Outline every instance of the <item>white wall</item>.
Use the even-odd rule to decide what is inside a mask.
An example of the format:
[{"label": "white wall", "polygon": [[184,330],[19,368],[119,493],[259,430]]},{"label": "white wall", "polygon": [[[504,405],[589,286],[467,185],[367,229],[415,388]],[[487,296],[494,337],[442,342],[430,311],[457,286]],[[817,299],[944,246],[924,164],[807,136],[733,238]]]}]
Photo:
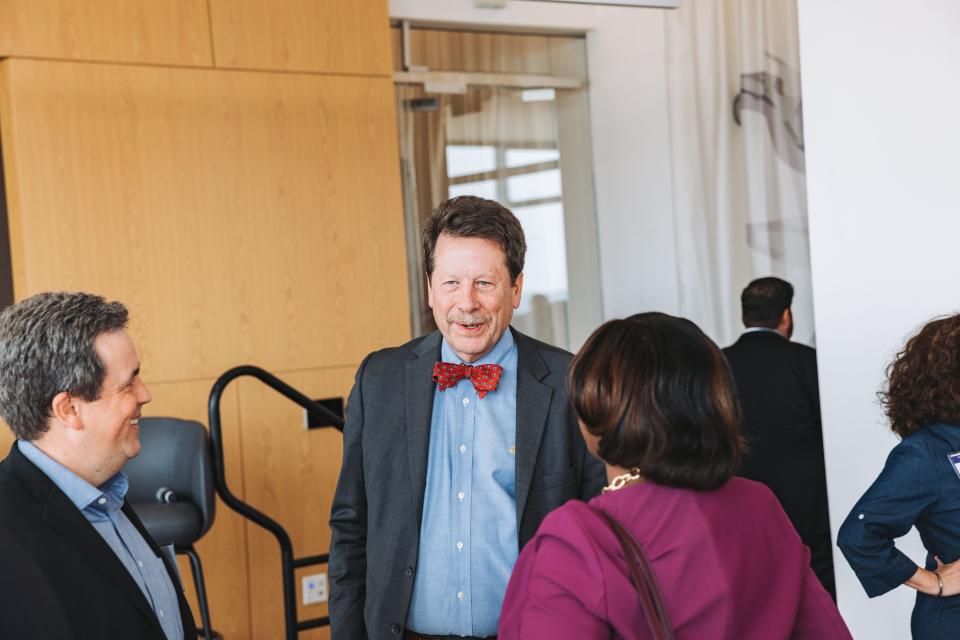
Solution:
[{"label": "white wall", "polygon": [[[895,1],[891,0],[798,0],[812,273],[829,494],[834,534],[856,500],[873,480],[896,441],[887,428],[876,398],[886,364],[908,335],[933,315],[955,311],[960,304],[960,261],[956,256],[960,227],[960,85],[957,81],[960,56],[960,4],[954,0]],[[900,640],[909,637],[909,618],[915,592],[905,587],[869,601],[849,567],[836,552],[839,607],[856,638]],[[899,546],[919,564],[925,557],[915,534]]]},{"label": "white wall", "polygon": [[620,317],[646,309],[678,313],[675,249],[665,67],[665,11],[661,9],[570,5],[545,2],[507,2],[503,9],[476,9],[473,0],[389,0],[390,17],[414,22],[556,31],[587,34],[588,73],[602,293],[603,318]]},{"label": "white wall", "polygon": [[[887,427],[875,395],[883,383],[883,369],[908,335],[932,316],[960,309],[960,260],[954,256],[960,231],[960,84],[956,80],[960,61],[960,2],[953,0],[896,1],[892,0],[798,0],[812,273],[831,516],[834,534],[851,507],[875,477],[896,440]],[[589,91],[605,319],[648,309],[678,312],[665,71],[665,10],[512,2],[502,9],[477,9],[472,0],[389,0],[390,16],[424,22],[587,33]],[[840,608],[856,638],[899,640],[908,637],[913,591],[905,587],[870,601],[838,551],[836,565]],[[924,556],[916,536],[907,537],[900,546],[919,563]]]}]

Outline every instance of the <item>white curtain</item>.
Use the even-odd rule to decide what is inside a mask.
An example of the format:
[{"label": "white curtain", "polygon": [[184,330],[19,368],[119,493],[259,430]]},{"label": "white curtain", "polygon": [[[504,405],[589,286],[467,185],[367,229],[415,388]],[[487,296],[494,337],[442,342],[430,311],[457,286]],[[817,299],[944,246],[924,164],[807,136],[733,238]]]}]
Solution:
[{"label": "white curtain", "polygon": [[814,337],[807,224],[796,4],[793,0],[687,0],[667,17],[668,91],[681,314],[692,319],[722,346],[732,343],[741,331],[739,294],[752,278],[770,275],[781,277],[794,284],[795,339],[813,345]]}]

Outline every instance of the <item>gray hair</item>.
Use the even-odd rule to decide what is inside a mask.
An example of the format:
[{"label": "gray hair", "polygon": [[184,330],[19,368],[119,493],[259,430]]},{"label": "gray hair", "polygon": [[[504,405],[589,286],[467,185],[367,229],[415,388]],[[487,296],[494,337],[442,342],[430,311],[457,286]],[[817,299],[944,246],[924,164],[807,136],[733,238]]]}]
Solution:
[{"label": "gray hair", "polygon": [[5,309],[0,315],[0,414],[18,439],[34,441],[45,433],[53,399],[58,393],[67,392],[86,401],[93,401],[99,398],[106,371],[95,349],[95,340],[100,334],[125,329],[128,319],[128,310],[120,302],[108,302],[101,296],[79,292],[47,292],[32,296]]}]

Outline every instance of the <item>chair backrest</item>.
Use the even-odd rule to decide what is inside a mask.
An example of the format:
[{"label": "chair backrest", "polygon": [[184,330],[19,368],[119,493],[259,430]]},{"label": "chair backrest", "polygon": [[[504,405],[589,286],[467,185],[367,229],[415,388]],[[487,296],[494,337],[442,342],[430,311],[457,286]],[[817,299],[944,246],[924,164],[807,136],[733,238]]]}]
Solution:
[{"label": "chair backrest", "polygon": [[127,498],[130,503],[158,503],[157,493],[162,488],[175,491],[177,501],[193,503],[200,511],[202,518],[201,536],[209,529],[213,522],[215,506],[215,492],[209,436],[204,426],[195,421],[166,417],[144,417],[139,420],[141,449],[140,454],[128,462],[124,469],[130,484]]}]

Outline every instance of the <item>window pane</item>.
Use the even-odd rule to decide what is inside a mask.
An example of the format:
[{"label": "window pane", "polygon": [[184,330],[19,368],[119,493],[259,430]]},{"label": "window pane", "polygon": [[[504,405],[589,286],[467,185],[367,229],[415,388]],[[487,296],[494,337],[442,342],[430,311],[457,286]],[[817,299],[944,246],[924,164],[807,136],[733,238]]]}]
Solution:
[{"label": "window pane", "polygon": [[490,171],[496,169],[496,149],[492,146],[482,146],[450,145],[446,148],[447,174],[452,178]]},{"label": "window pane", "polygon": [[563,207],[560,202],[523,207],[518,207],[512,210],[520,221],[525,233],[528,249],[525,262],[523,298],[528,304],[536,294],[546,296],[551,303],[568,299],[565,236]]},{"label": "window pane", "polygon": [[514,176],[507,178],[507,194],[510,202],[521,202],[544,198],[561,196],[561,178],[559,169],[554,169],[527,174]]},{"label": "window pane", "polygon": [[453,185],[449,185],[448,192],[450,198],[462,195],[473,195],[492,200],[497,200],[497,182],[493,179]]},{"label": "window pane", "polygon": [[510,168],[545,162],[557,161],[559,158],[559,151],[555,149],[507,149],[505,153],[506,166]]}]

